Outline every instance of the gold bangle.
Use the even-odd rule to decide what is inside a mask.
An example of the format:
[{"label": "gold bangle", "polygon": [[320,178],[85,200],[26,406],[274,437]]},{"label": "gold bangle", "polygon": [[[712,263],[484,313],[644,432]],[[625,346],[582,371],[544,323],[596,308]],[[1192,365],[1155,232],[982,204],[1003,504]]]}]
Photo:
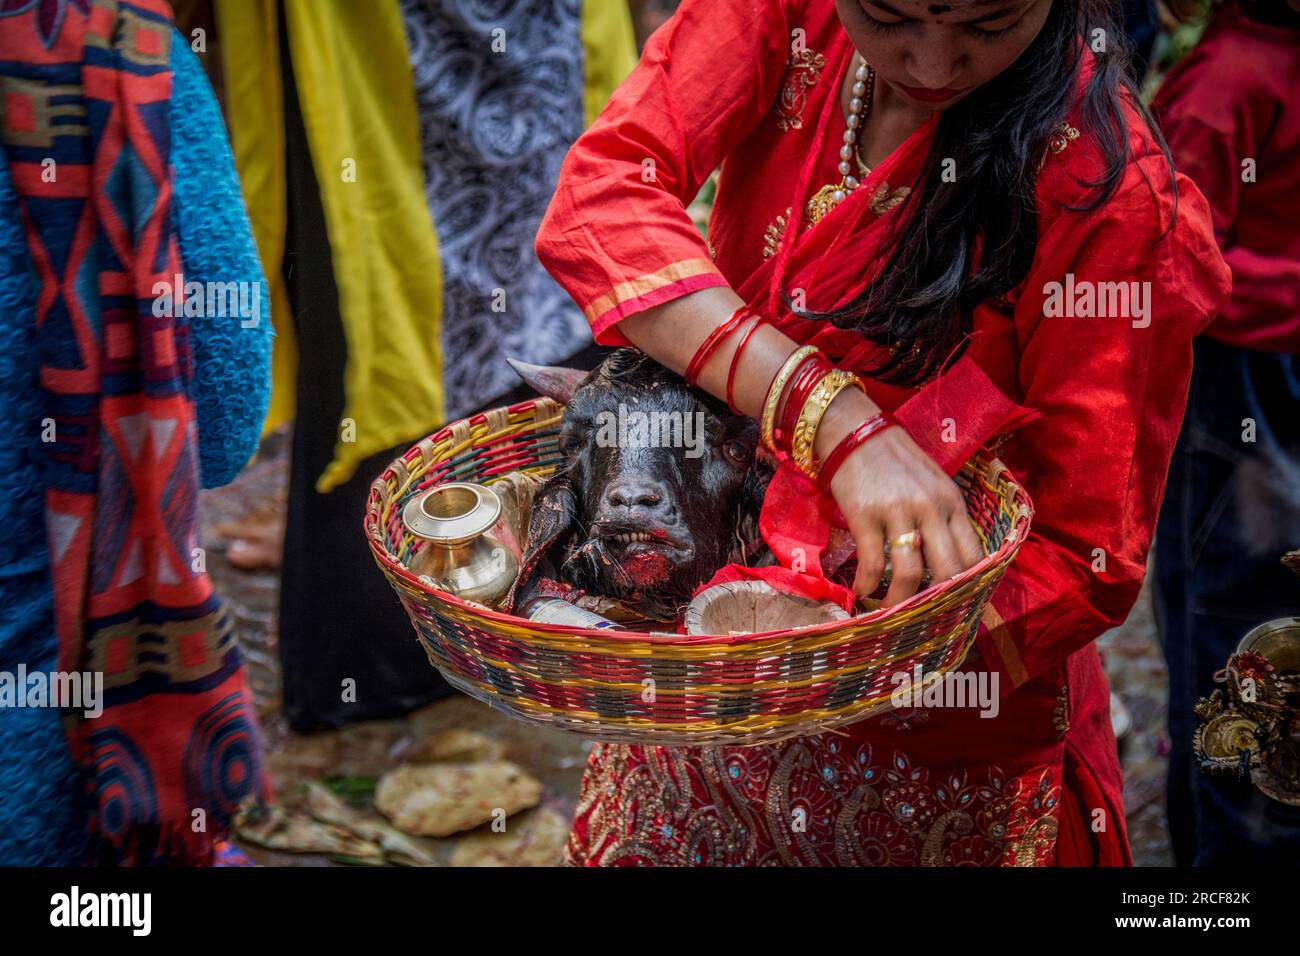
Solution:
[{"label": "gold bangle", "polygon": [[819,463],[815,462],[814,447],[816,432],[827,409],[837,395],[846,388],[855,386],[865,393],[865,385],[856,374],[839,369],[832,369],[814,387],[800,412],[795,428],[792,443],[792,456],[797,467],[811,478],[816,478],[820,468]]},{"label": "gold bangle", "polygon": [[775,419],[779,400],[789,380],[799,366],[807,357],[819,351],[815,346],[805,345],[793,352],[781,367],[771,384],[765,399],[761,417],[761,435],[762,443],[775,454]]}]

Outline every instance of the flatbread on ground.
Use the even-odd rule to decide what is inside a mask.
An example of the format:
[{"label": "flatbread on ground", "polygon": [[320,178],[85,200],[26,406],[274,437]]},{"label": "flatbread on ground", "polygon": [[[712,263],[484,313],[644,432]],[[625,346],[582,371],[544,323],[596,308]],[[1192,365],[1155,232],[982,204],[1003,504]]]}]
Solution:
[{"label": "flatbread on ground", "polygon": [[479,826],[492,820],[495,811],[502,810],[506,816],[537,805],[542,793],[542,784],[510,761],[490,760],[474,763],[439,763],[423,765],[404,764],[380,778],[375,794],[375,806],[399,829],[407,833],[422,836],[443,837]]}]

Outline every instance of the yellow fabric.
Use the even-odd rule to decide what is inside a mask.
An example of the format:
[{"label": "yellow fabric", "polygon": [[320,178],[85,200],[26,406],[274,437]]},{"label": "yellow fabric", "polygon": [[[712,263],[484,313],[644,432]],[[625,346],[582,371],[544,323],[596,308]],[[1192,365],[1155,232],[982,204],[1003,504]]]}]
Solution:
[{"label": "yellow fabric", "polygon": [[224,103],[237,172],[271,296],[271,320],[276,332],[272,361],[272,394],[263,432],[270,431],[293,418],[295,406],[297,352],[294,329],[281,268],[286,224],[284,116],[276,22],[276,0],[217,0],[215,11],[223,67]]},{"label": "yellow fabric", "polygon": [[583,0],[581,29],[585,60],[584,109],[586,126],[590,126],[600,113],[613,91],[633,69],[637,61],[635,38],[629,6],[625,0]]},{"label": "yellow fabric", "polygon": [[344,385],[345,411],[334,460],[317,482],[317,490],[326,491],[349,479],[363,458],[428,433],[442,421],[444,411],[440,340],[442,303],[442,280],[436,238],[425,196],[414,85],[398,2],[356,3],[351,0],[284,0],[295,77],[325,215],[348,351]]},{"label": "yellow fabric", "polygon": [[[398,2],[356,3],[351,0],[285,0],[285,14],[303,116],[324,207],[348,352],[345,380],[345,411],[334,459],[316,485],[322,493],[349,479],[360,461],[382,450],[425,435],[444,421],[441,350],[442,279],[436,237],[425,200],[413,83]],[[267,431],[294,417],[298,349],[282,274],[286,214],[284,116],[275,0],[217,0],[215,5],[225,80],[225,101],[236,164],[272,297],[272,320],[276,330],[271,404],[265,427]],[[636,63],[635,40],[628,5],[618,0],[583,0],[581,27],[584,56],[584,120],[589,126]],[[345,160],[356,178],[345,180]]]},{"label": "yellow fabric", "polygon": [[[344,377],[344,415],[333,460],[316,483],[323,493],[350,479],[360,461],[385,449],[422,437],[443,422],[441,349],[442,279],[436,238],[425,197],[414,86],[397,0],[357,3],[352,0],[284,0],[285,19],[302,114],[324,210],[348,354]],[[275,0],[219,0],[217,6],[236,163],[272,292],[273,321],[279,333],[291,324],[280,273],[285,233],[284,122]],[[297,355],[290,327],[278,340],[274,357],[271,426],[293,415]]]}]

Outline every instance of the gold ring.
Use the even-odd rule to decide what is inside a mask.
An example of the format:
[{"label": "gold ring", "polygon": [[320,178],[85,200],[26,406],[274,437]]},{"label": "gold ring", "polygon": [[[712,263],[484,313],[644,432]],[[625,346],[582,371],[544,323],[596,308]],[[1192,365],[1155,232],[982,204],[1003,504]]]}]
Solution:
[{"label": "gold ring", "polygon": [[917,530],[913,530],[898,536],[890,541],[891,552],[895,553],[900,549],[919,549],[921,540],[920,532]]}]

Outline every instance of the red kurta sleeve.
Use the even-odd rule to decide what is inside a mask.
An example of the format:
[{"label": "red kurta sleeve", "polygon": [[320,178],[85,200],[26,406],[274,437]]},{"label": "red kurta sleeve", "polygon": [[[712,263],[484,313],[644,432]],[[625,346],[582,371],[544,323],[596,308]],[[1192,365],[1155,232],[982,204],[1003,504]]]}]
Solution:
[{"label": "red kurta sleeve", "polygon": [[[1206,200],[1188,179],[1178,176],[1180,195],[1175,226],[1167,233],[1173,206],[1168,171],[1158,152],[1135,163],[1115,197],[1093,213],[1044,208],[1037,256],[1015,306],[1014,319],[1021,347],[1020,381],[1024,403],[1043,416],[1018,431],[1001,455],[1029,489],[1036,509],[1031,533],[992,599],[979,639],[986,658],[1003,672],[1002,689],[1009,691],[1123,622],[1138,597],[1173,449],[1184,413],[1192,365],[1191,342],[1220,309],[1230,290],[1230,276],[1215,244]],[[1079,171],[1062,165],[1057,183]]]},{"label": "red kurta sleeve", "polygon": [[629,344],[614,326],[626,316],[702,288],[727,284],[686,209],[722,158],[756,126],[775,100],[789,55],[797,6],[796,0],[683,0],[675,15],[651,36],[637,66],[615,93],[597,120],[575,143],[565,158],[553,198],[540,226],[535,246],[538,259],[583,309],[598,343],[610,345]]}]

